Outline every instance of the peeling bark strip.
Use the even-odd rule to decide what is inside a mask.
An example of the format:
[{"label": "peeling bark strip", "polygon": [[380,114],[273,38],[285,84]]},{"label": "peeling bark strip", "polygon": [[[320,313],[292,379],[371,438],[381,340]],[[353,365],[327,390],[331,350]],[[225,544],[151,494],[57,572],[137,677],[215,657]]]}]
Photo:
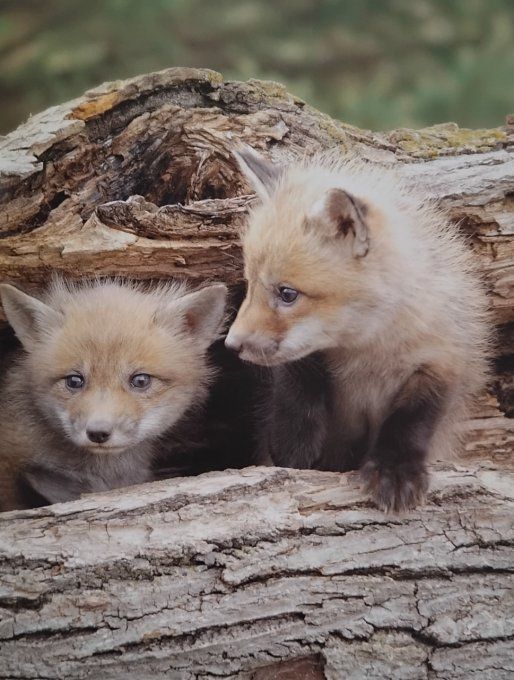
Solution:
[{"label": "peeling bark strip", "polygon": [[211,678],[227,677],[254,680],[395,678],[404,679],[510,678],[514,676],[514,491],[514,126],[470,132],[449,123],[419,131],[368,132],[336,122],[291,96],[278,83],[224,81],[220,75],[207,70],[171,69],[121,82],[105,84],[75,100],[43,112],[0,141],[0,279],[36,288],[55,270],[73,277],[116,274],[144,278],[179,276],[240,282],[242,278],[239,232],[251,200],[230,151],[235,139],[262,150],[279,163],[292,155],[339,147],[374,162],[388,164],[448,209],[468,235],[485,276],[500,329],[494,393],[484,397],[473,420],[466,424],[470,470],[456,467],[436,472],[427,506],[404,517],[385,517],[365,502],[353,476],[259,468],[162,482],[27,512],[0,514],[0,678],[68,679]]},{"label": "peeling bark strip", "polygon": [[468,469],[457,467],[436,471],[427,507],[403,517],[387,517],[363,501],[355,476],[257,467],[168,481],[90,497],[71,503],[0,516],[0,678],[181,679],[231,677],[259,680],[273,678],[380,678],[490,678],[496,680],[511,678],[514,671],[514,475],[490,463]]}]

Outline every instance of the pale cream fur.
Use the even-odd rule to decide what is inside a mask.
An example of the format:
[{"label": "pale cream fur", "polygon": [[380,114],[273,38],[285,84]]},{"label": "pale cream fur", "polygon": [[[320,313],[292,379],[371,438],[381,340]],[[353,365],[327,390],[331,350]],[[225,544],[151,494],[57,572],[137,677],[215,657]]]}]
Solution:
[{"label": "pale cream fur", "polygon": [[[469,248],[443,211],[423,199],[422,190],[408,189],[393,171],[332,154],[294,163],[283,170],[274,186],[256,186],[262,201],[252,210],[243,242],[248,294],[228,335],[227,345],[241,347],[241,358],[257,363],[273,365],[301,358],[316,350],[325,350],[338,386],[341,425],[348,436],[357,438],[368,423],[379,427],[395,394],[418,367],[424,367],[444,377],[451,389],[445,414],[432,441],[431,455],[444,458],[457,449],[459,423],[466,417],[473,399],[484,387],[487,377],[491,326],[483,287]],[[355,197],[367,208],[365,218],[369,233],[369,250],[364,257],[352,253],[354,237],[337,235],[326,217],[324,200],[331,189],[342,189]],[[283,305],[277,298],[277,286],[287,285],[303,293],[292,306]]]},{"label": "pale cream fur", "polygon": [[[204,400],[212,372],[207,363],[206,350],[218,335],[223,318],[226,289],[221,283],[192,293],[183,286],[170,284],[152,288],[120,281],[83,283],[78,286],[56,280],[40,302],[6,286],[1,287],[5,310],[24,346],[24,350],[6,376],[0,394],[0,505],[5,509],[24,504],[16,495],[16,475],[31,465],[44,470],[29,477],[33,487],[54,501],[70,499],[85,491],[96,491],[151,480],[151,464],[157,438],[174,426],[187,410]],[[112,435],[105,444],[96,444],[88,439],[87,430],[100,426],[112,429]],[[64,376],[77,371],[86,377],[85,388],[75,393],[66,388]],[[136,372],[152,375],[151,385],[145,392],[132,389],[130,379]],[[62,472],[64,484],[55,481]]]}]

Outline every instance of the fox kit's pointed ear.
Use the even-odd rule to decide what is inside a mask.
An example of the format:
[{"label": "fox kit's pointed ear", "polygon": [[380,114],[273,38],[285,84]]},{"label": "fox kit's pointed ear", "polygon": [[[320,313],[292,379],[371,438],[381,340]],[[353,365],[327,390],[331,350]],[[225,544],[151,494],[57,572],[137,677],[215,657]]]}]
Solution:
[{"label": "fox kit's pointed ear", "polygon": [[237,148],[233,153],[242,172],[251,185],[262,200],[269,198],[279,179],[282,171],[280,167],[273,164],[264,158],[248,146]]},{"label": "fox kit's pointed ear", "polygon": [[176,315],[177,309],[183,316],[186,331],[191,334],[192,340],[206,348],[215,341],[221,328],[224,316],[227,294],[227,287],[223,284],[215,284],[194,292],[188,293],[178,300],[174,308]]},{"label": "fox kit's pointed ear", "polygon": [[41,334],[50,329],[58,326],[62,321],[62,314],[35,298],[28,295],[8,284],[0,284],[0,296],[6,317],[24,347],[29,348],[36,342]]},{"label": "fox kit's pointed ear", "polygon": [[352,253],[354,257],[364,257],[369,250],[370,238],[367,220],[367,207],[362,201],[341,189],[335,188],[330,190],[318,201],[314,205],[308,217],[313,221],[322,221],[334,228],[337,235],[346,236],[350,233],[353,237]]}]

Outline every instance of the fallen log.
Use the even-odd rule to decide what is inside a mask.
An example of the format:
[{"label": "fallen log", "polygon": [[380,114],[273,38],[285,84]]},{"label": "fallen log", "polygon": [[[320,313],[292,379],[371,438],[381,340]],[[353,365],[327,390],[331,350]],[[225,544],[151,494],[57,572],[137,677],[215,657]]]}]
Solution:
[{"label": "fallen log", "polygon": [[514,523],[514,474],[491,463],[435,471],[428,505],[403,517],[385,516],[363,499],[355,475],[260,468],[215,473],[149,484],[37,510],[0,515],[0,678],[120,678],[303,678],[491,678],[507,680],[514,672]]},{"label": "fallen log", "polygon": [[189,69],[172,69],[102,86],[77,99],[37,115],[0,141],[0,278],[37,290],[54,270],[72,277],[115,274],[148,279],[175,276],[196,279],[222,279],[237,287],[242,280],[239,232],[252,199],[230,153],[235,139],[245,141],[280,163],[293,155],[335,148],[389,166],[446,208],[468,236],[484,275],[499,330],[494,383],[468,424],[467,457],[456,465],[436,470],[427,506],[400,518],[381,515],[362,497],[354,476],[254,468],[165,481],[41,509],[0,515],[0,677],[5,678],[282,678],[508,678],[514,673],[513,551],[514,327],[514,119],[496,130],[462,130],[453,124],[376,134],[334,121],[292,96],[275,82],[224,82],[219,73]]}]

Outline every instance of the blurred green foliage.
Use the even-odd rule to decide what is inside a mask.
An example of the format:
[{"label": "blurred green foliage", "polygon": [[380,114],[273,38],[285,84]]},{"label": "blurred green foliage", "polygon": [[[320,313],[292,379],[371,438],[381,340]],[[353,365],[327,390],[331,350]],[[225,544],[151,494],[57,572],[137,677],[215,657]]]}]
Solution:
[{"label": "blurred green foliage", "polygon": [[8,131],[32,113],[72,97],[101,82],[177,65],[201,66],[219,70],[228,78],[246,79],[256,77],[281,81],[294,93],[333,116],[362,127],[378,129],[423,125],[452,120],[469,127],[501,125],[506,114],[514,111],[514,0],[0,0],[0,131]]}]

